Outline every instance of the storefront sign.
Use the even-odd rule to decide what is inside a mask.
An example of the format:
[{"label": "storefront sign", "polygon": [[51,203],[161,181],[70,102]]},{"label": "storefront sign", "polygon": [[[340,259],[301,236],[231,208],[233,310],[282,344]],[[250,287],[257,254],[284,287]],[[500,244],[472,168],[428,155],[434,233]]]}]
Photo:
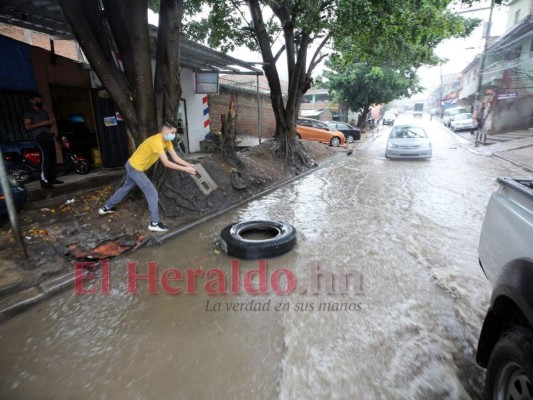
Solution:
[{"label": "storefront sign", "polygon": [[219,76],[218,72],[196,72],[196,94],[215,94],[219,93]]}]

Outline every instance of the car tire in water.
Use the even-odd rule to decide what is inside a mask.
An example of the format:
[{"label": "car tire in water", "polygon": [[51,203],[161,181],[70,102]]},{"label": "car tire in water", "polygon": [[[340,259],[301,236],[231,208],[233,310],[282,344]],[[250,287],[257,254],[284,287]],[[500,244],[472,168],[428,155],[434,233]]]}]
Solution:
[{"label": "car tire in water", "polygon": [[[297,240],[295,228],[292,225],[281,222],[275,221],[255,220],[257,221],[246,221],[233,224],[226,226],[221,232],[221,247],[224,252],[231,256],[243,259],[261,259],[279,256],[288,252],[295,246]],[[261,236],[258,238],[253,238],[253,236]]]},{"label": "car tire in water", "polygon": [[336,135],[335,137],[333,137],[330,141],[330,145],[334,147],[338,147],[340,145],[341,141]]},{"label": "car tire in water", "polygon": [[492,400],[507,400],[511,399],[518,400],[533,399],[533,333],[521,327],[514,327],[503,334],[494,347],[491,353],[487,369],[486,382],[486,398]]}]

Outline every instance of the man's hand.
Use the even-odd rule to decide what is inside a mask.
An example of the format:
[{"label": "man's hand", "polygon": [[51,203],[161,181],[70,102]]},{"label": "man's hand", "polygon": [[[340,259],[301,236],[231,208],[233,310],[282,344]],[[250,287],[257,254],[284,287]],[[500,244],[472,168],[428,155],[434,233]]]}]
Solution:
[{"label": "man's hand", "polygon": [[184,167],[184,171],[192,175],[194,175],[198,172],[197,171],[191,164],[190,166],[186,166]]}]

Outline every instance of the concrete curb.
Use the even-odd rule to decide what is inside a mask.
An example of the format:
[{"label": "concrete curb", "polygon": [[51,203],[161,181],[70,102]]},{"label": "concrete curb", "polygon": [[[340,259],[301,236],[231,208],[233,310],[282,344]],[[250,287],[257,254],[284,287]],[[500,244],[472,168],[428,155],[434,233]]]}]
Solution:
[{"label": "concrete curb", "polygon": [[501,155],[497,153],[493,153],[492,156],[503,160],[509,163],[525,170],[528,172],[533,173],[533,167],[530,167],[525,164],[521,163],[522,162],[515,161],[507,157]]},{"label": "concrete curb", "polygon": [[60,292],[66,289],[74,284],[74,272],[52,277],[35,286],[29,288],[0,300],[0,323],[5,321],[20,313],[31,306],[36,304],[41,301],[51,297]]}]

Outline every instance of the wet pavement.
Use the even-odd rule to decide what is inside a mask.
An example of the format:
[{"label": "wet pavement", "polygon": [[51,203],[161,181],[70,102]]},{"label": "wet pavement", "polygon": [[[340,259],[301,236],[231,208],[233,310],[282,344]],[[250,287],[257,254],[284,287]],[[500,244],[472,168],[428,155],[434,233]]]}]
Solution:
[{"label": "wet pavement", "polygon": [[[194,229],[160,247],[140,249],[137,253],[110,262],[109,293],[75,294],[72,289],[0,325],[0,398],[14,399],[364,399],[481,399],[484,371],[475,365],[475,348],[491,290],[477,262],[477,244],[487,201],[497,187],[496,176],[524,176],[524,171],[504,161],[475,154],[472,145],[443,128],[439,122],[424,121],[433,143],[433,158],[429,161],[391,161],[384,158],[387,129],[342,161],[328,166]],[[241,284],[236,295],[231,286],[232,259],[221,252],[217,243],[220,231],[232,221],[269,218],[290,223],[298,230],[297,248],[283,256],[267,260],[267,293],[254,295]],[[184,280],[171,282],[184,291],[172,296],[160,282],[152,291],[145,281],[138,281],[138,293],[128,293],[128,262],[137,264],[138,272],[145,271],[149,262],[157,262],[160,281],[166,270],[180,269]],[[320,267],[319,288],[325,289],[331,271],[336,290],[342,273],[349,276],[347,294],[312,293]],[[207,283],[224,273],[227,294],[209,295],[206,290],[221,291],[222,281]],[[260,267],[256,261],[239,262],[241,274]],[[291,273],[298,287],[292,294],[282,294]],[[85,281],[85,289],[101,290],[102,272],[97,272],[94,286]],[[193,276],[198,269],[215,271],[209,276]],[[252,290],[258,282],[259,271],[252,281]],[[363,280],[350,279],[360,273]]]}]

